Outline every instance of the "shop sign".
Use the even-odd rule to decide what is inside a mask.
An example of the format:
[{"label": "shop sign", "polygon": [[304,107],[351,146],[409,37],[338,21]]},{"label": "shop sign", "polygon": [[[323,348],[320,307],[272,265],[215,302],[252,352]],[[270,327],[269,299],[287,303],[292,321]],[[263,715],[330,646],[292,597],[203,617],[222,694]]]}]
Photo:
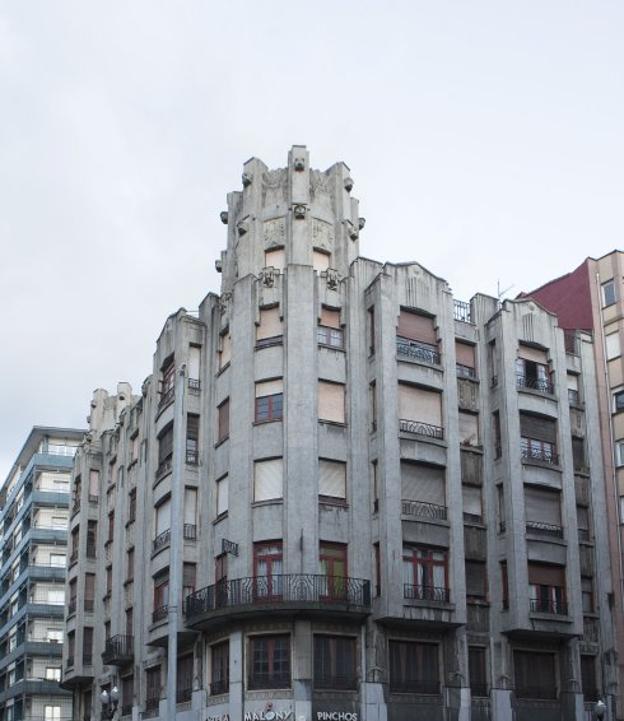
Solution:
[{"label": "shop sign", "polygon": [[287,710],[279,711],[274,710],[272,702],[269,702],[263,711],[246,711],[244,715],[244,721],[294,721],[294,713],[292,708]]},{"label": "shop sign", "polygon": [[230,717],[228,713],[223,713],[225,714],[215,715],[208,715],[207,717],[207,721],[230,721]]},{"label": "shop sign", "polygon": [[356,712],[342,711],[318,711],[316,714],[316,721],[358,721],[358,715]]}]

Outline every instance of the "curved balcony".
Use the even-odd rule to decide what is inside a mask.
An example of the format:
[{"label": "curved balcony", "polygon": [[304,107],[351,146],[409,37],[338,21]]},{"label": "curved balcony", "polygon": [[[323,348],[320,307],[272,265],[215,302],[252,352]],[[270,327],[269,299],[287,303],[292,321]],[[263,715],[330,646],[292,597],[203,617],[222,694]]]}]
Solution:
[{"label": "curved balcony", "polygon": [[370,581],[355,578],[308,574],[290,574],[258,577],[250,577],[226,581],[198,590],[185,598],[185,611],[187,627],[206,628],[213,624],[222,623],[224,617],[251,618],[268,612],[282,614],[332,614],[360,620],[371,612]]},{"label": "curved balcony", "polygon": [[106,640],[105,649],[102,654],[102,660],[103,664],[108,665],[124,666],[129,664],[133,661],[134,653],[133,647],[134,645],[134,637],[131,635],[116,635]]}]

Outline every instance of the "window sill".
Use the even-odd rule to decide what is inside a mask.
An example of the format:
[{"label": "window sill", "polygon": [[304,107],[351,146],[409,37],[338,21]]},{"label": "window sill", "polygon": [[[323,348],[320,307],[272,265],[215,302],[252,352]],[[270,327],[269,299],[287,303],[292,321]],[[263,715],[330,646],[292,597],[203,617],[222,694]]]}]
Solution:
[{"label": "window sill", "polygon": [[323,343],[317,343],[318,347],[336,351],[341,353],[346,354],[346,350],[344,346],[340,347],[338,347]]},{"label": "window sill", "polygon": [[136,465],[137,465],[138,461],[138,459],[133,459],[129,464],[127,468],[128,471]]},{"label": "window sill", "polygon": [[333,421],[331,420],[318,418],[318,423],[320,424],[341,428],[346,428],[347,424],[344,422]]},{"label": "window sill", "polygon": [[283,505],[283,498],[278,498],[274,499],[270,499],[258,501],[253,501],[250,507],[255,508],[274,505]]},{"label": "window sill", "polygon": [[217,441],[214,446],[215,449],[219,447],[223,444],[228,440],[229,440],[229,435]]},{"label": "window sill", "polygon": [[219,523],[228,517],[228,511],[224,511],[215,518],[212,522],[213,526]]},{"label": "window sill", "polygon": [[227,364],[217,370],[216,376],[217,378],[227,370],[230,366],[230,362],[227,363]]},{"label": "window sill", "polygon": [[345,499],[328,497],[329,496],[319,496],[319,505],[341,508],[347,510],[349,507],[349,505]]},{"label": "window sill", "polygon": [[260,426],[272,423],[282,422],[283,421],[283,417],[278,417],[280,418],[272,418],[265,420],[254,420],[252,423],[253,426]]}]

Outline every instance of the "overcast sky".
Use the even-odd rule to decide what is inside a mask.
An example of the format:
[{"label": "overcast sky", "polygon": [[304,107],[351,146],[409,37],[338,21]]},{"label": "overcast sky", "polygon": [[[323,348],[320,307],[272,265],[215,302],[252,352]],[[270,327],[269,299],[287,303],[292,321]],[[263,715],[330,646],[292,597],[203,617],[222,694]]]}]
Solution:
[{"label": "overcast sky", "polygon": [[228,191],[240,188],[241,164],[254,154],[272,167],[283,166],[291,144],[307,144],[314,168],[325,169],[339,159],[349,164],[367,224],[361,236],[361,254],[391,261],[417,260],[449,281],[458,298],[467,299],[477,290],[496,295],[498,281],[514,295],[575,267],[586,255],[601,255],[623,244],[624,148],[624,3],[620,1],[437,2],[344,0],[339,2],[138,1],[4,0],[0,7],[0,469],[1,482],[33,424],[83,426],[93,388],[129,381],[137,390],[150,369],[155,340],[168,314],[182,306],[193,310],[208,291],[219,289],[214,262],[227,237],[218,216]]}]

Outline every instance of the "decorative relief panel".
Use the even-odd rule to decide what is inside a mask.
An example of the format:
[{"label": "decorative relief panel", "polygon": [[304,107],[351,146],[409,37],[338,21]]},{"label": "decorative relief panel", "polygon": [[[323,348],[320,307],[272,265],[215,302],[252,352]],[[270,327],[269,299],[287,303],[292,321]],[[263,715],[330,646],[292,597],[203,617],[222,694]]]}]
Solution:
[{"label": "decorative relief panel", "polygon": [[263,225],[263,234],[265,247],[270,248],[268,247],[276,246],[281,247],[285,245],[286,237],[286,223],[284,218],[277,218],[275,219],[265,221]]},{"label": "decorative relief panel", "polygon": [[332,209],[331,196],[331,178],[322,172],[317,170],[310,171],[310,183],[311,199],[317,208],[321,208],[329,213]]},{"label": "decorative relief panel", "polygon": [[264,203],[265,206],[279,205],[287,199],[286,190],[287,170],[283,168],[272,170],[266,172],[263,177]]},{"label": "decorative relief panel", "polygon": [[333,252],[335,240],[335,232],[332,224],[315,218],[312,223],[312,229],[313,247],[326,250],[329,252]]}]

